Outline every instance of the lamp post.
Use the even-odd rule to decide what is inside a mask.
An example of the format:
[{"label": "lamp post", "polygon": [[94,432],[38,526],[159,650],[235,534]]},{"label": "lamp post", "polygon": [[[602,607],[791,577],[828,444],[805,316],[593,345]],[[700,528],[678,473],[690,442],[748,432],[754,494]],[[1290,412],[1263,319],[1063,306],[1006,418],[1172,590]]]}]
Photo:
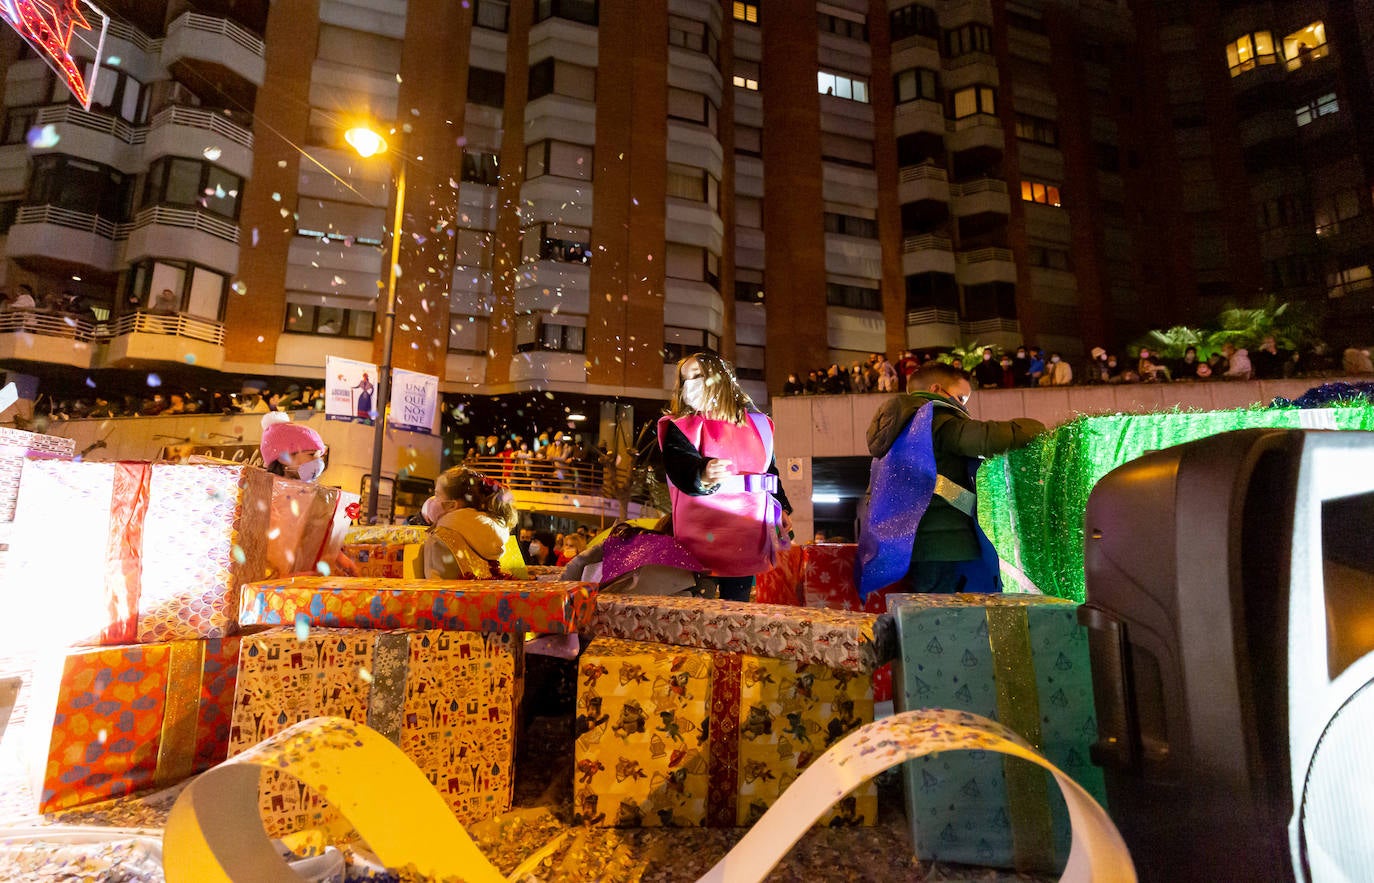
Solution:
[{"label": "lamp post", "polygon": [[[396,167],[396,194],[389,265],[386,304],[382,327],[383,343],[383,361],[379,371],[374,422],[374,436],[367,505],[367,524],[376,524],[385,435],[386,412],[389,402],[392,371],[398,265],[406,187],[406,159],[399,155]],[[383,136],[366,127],[349,129],[345,134],[345,140],[360,156],[367,158],[386,151],[389,145]]]}]

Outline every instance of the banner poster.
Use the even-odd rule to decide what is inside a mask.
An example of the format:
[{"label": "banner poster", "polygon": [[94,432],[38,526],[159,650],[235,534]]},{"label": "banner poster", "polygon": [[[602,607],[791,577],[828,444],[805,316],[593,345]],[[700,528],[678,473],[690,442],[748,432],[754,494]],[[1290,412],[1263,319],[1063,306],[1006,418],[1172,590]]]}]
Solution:
[{"label": "banner poster", "polygon": [[378,370],[376,364],[329,356],[326,361],[326,419],[371,423],[379,404],[375,401]]},{"label": "banner poster", "polygon": [[435,376],[393,368],[392,377],[389,423],[392,428],[428,434],[433,434],[437,412],[439,379]]}]

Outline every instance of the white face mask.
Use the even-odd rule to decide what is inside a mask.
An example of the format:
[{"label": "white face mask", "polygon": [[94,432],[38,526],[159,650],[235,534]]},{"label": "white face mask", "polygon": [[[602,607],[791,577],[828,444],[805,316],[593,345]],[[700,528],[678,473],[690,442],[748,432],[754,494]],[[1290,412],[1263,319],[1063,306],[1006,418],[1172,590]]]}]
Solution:
[{"label": "white face mask", "polygon": [[437,496],[430,496],[422,505],[421,514],[429,524],[436,524],[442,517],[446,511],[442,502]]},{"label": "white face mask", "polygon": [[532,540],[528,545],[529,552],[532,557],[538,557],[542,556],[544,550],[542,544],[536,540]]},{"label": "white face mask", "polygon": [[297,467],[297,474],[299,479],[306,482],[313,482],[321,475],[325,468],[325,463],[323,458],[317,458],[305,462]]},{"label": "white face mask", "polygon": [[701,411],[706,403],[705,378],[697,377],[682,381],[682,401],[689,407],[695,411]]}]

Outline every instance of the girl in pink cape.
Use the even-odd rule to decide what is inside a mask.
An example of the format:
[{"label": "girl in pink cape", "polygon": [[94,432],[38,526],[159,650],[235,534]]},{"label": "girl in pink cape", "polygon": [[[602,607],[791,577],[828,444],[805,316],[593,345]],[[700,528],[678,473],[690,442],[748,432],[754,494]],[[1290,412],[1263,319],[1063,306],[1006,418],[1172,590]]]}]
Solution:
[{"label": "girl in pink cape", "polygon": [[668,413],[658,421],[658,438],[668,479],[674,537],[709,569],[719,586],[722,599],[748,601],[755,574],[771,569],[779,551],[789,544],[791,508],[779,482],[773,452],[773,424],[767,416],[757,411],[748,395],[741,389],[729,364],[712,352],[701,352],[680,361]]}]

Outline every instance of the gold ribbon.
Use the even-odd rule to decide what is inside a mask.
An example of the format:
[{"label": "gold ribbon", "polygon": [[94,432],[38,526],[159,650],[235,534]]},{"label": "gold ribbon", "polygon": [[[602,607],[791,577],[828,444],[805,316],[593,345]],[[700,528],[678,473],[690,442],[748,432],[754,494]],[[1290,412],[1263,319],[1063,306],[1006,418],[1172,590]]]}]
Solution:
[{"label": "gold ribbon", "polygon": [[[986,610],[989,639],[993,657],[998,717],[1002,724],[1020,735],[1038,752],[1042,746],[1038,692],[1033,661],[1027,610],[1024,606],[988,606]],[[1045,869],[1054,867],[1053,832],[1044,771],[1008,756],[1003,762],[1015,864],[1018,869]]]},{"label": "gold ribbon", "polygon": [[202,640],[180,640],[169,643],[168,677],[161,731],[153,783],[160,788],[186,779],[194,773],[199,712],[205,663],[204,654],[206,643]]}]

